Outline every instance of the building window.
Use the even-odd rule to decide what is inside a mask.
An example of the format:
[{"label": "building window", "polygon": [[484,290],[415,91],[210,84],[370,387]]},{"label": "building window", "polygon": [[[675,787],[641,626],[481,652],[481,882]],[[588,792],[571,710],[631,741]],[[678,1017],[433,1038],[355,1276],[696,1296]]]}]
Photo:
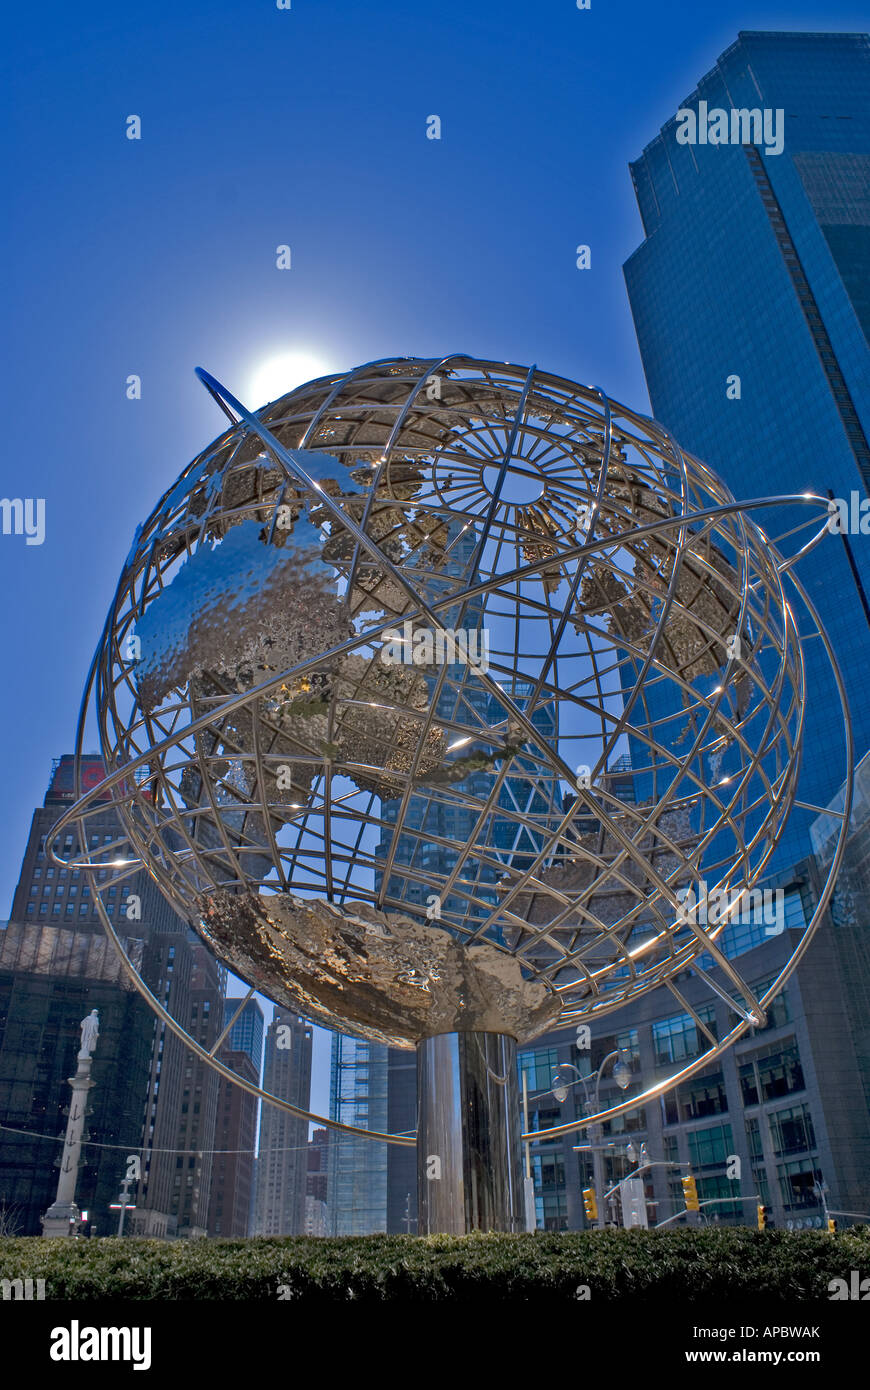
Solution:
[{"label": "building window", "polygon": [[804,1089],[804,1079],[797,1046],[792,1045],[758,1061],[758,1072],[761,1091],[766,1101]]},{"label": "building window", "polygon": [[522,1076],[525,1071],[529,1092],[548,1091],[552,1088],[552,1075],[558,1064],[558,1051],[554,1047],[532,1051],[523,1051],[518,1056],[518,1064],[520,1075],[520,1086],[522,1086]]},{"label": "building window", "polygon": [[744,1220],[744,1205],[740,1200],[728,1201],[723,1199],[739,1197],[739,1185],[723,1174],[699,1178],[697,1185],[700,1201],[713,1203],[707,1210],[707,1214],[722,1221],[732,1221],[742,1224]]},{"label": "building window", "polygon": [[[607,1136],[644,1131],[647,1127],[644,1108],[625,1113],[603,1122],[602,1133]],[[640,1093],[643,1088],[639,1083],[632,1083],[626,1090],[617,1092],[608,1088],[601,1088],[601,1104],[603,1108],[623,1102]],[[560,1122],[556,1119],[554,1125]]]},{"label": "building window", "polygon": [[728,1112],[728,1104],[722,1071],[700,1075],[664,1096],[665,1123],[672,1124]]},{"label": "building window", "polygon": [[759,1100],[757,1078],[754,1064],[751,1062],[740,1065],[738,1070],[743,1104],[747,1107],[757,1105]]},{"label": "building window", "polygon": [[622,1053],[630,1059],[633,1071],[640,1067],[640,1055],[638,1030],[633,1028],[615,1036],[615,1046]]},{"label": "building window", "polygon": [[[692,1016],[684,1013],[653,1023],[652,1032],[656,1065],[663,1066],[696,1056],[709,1045],[709,1039],[697,1026]],[[714,1005],[706,1005],[696,1010],[699,1019],[708,1029],[715,1040],[717,1036]]]},{"label": "building window", "polygon": [[733,1140],[731,1126],[727,1124],[688,1132],[689,1158],[693,1167],[724,1166],[728,1155],[733,1152]]},{"label": "building window", "polygon": [[773,1100],[804,1089],[804,1080],[798,1047],[792,1039],[784,1045],[774,1044],[770,1049],[754,1058],[742,1061],[739,1067],[740,1082],[744,1105],[758,1104],[760,1099],[766,1101]]},{"label": "building window", "polygon": [[806,1103],[774,1112],[769,1115],[769,1127],[774,1153],[778,1156],[807,1151],[815,1147],[815,1135],[810,1110]]},{"label": "building window", "polygon": [[[766,1012],[768,1021],[764,1029],[754,1029],[750,1031],[752,1036],[772,1028],[778,1027],[790,1021],[791,1017],[788,999],[788,990],[784,989],[768,1004]],[[774,976],[753,986],[753,990],[757,998],[761,998],[773,982]]]},{"label": "building window", "polygon": [[808,924],[808,920],[804,906],[802,895],[799,889],[790,889],[785,892],[784,901],[784,918],[786,928],[793,928],[804,930]]},{"label": "building window", "polygon": [[560,1154],[537,1155],[533,1160],[533,1174],[536,1191],[544,1192],[564,1189],[565,1183],[565,1176],[564,1159]]},{"label": "building window", "polygon": [[564,1193],[545,1193],[535,1198],[536,1216],[536,1225],[542,1229],[552,1231],[567,1230],[567,1200]]},{"label": "building window", "polygon": [[782,1201],[785,1211],[819,1207],[820,1197],[815,1185],[822,1182],[822,1174],[820,1169],[814,1167],[812,1160],[805,1159],[779,1165],[777,1173]]}]

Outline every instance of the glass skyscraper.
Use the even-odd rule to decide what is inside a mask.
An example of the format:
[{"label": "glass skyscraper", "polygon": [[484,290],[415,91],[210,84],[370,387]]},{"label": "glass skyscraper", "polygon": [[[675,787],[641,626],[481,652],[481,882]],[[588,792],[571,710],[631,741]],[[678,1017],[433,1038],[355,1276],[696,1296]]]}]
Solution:
[{"label": "glass skyscraper", "polygon": [[[739,499],[811,491],[861,503],[870,489],[870,44],[865,34],[742,33],[682,104],[697,120],[720,109],[757,143],[680,143],[689,123],[676,113],[631,166],[645,239],[624,267],[654,417],[687,449],[719,473]],[[680,1173],[690,1163],[715,1220],[752,1223],[758,1193],[779,1227],[824,1226],[823,1183],[830,1209],[867,1211],[870,1156],[867,927],[868,762],[861,764],[847,852],[833,904],[801,965],[772,1005],[764,1028],[753,1029],[717,1062],[654,1103],[603,1125],[605,1180],[609,1187],[634,1166],[626,1144],[645,1142],[657,1165],[645,1178],[650,1220],[663,1220],[682,1208]],[[834,816],[796,811],[771,870],[770,885],[783,889],[784,932],[770,936],[742,917],[724,931],[719,943],[759,993],[777,976],[815,907],[842,804],[842,719],[823,653],[804,643],[809,705],[800,796],[821,807],[835,800]],[[680,985],[694,1013],[675,1010],[658,991],[606,1017],[607,1036],[595,1028],[589,1055],[578,1056],[570,1029],[547,1034],[519,1055],[530,1085],[531,1128],[545,1128],[583,1113],[584,1092],[576,1085],[560,1107],[552,1096],[552,1070],[565,1061],[592,1072],[616,1046],[632,1058],[634,1094],[698,1055],[735,1020],[733,1013],[691,972]],[[870,540],[860,533],[826,537],[797,569],[828,631],[847,683],[858,761],[870,746],[870,608]],[[592,1180],[591,1160],[573,1135],[533,1150],[538,1224],[555,1229],[582,1225],[580,1189]],[[776,509],[752,513],[772,538],[807,522],[809,511]],[[765,152],[764,108],[783,134],[781,153]],[[652,717],[665,720],[680,709],[651,693]],[[785,545],[797,549],[823,522],[814,512],[812,525]],[[601,1100],[620,1099],[606,1074]],[[642,768],[644,748],[630,739],[631,757]],[[727,1166],[739,1156],[742,1178]],[[636,775],[634,792],[648,793]]]},{"label": "glass skyscraper", "polygon": [[[259,1078],[263,1062],[264,1018],[262,1010],[256,999],[251,999],[247,1003],[227,1035],[226,1046],[229,1050],[247,1053]],[[241,998],[226,998],[224,1005],[224,1026],[230,1022],[239,1006]]]},{"label": "glass skyscraper", "polygon": [[[863,501],[870,486],[870,41],[862,34],[743,32],[681,106],[702,116],[768,110],[783,132],[781,153],[746,121],[745,131],[756,143],[681,143],[685,121],[671,118],[630,167],[646,239],[623,267],[654,415],[684,448],[708,463],[741,498],[810,491]],[[870,561],[867,535],[830,535],[797,567],[834,645],[846,679],[858,760],[870,745],[870,688],[865,676],[870,657]],[[800,797],[822,807],[841,778],[842,719],[823,652],[809,643],[804,645],[810,706]],[[797,812],[781,845],[778,863],[807,854],[811,812]],[[809,520],[804,508],[752,514],[773,538]]]},{"label": "glass skyscraper", "polygon": [[[308,1175],[308,1121],[264,1103],[261,1114],[257,1168],[254,1234],[260,1235],[304,1234],[306,1225],[306,1194]],[[266,1035],[263,1085],[268,1092],[304,1109],[310,1106],[312,1051],[312,1025],[289,1010],[277,1008]]]},{"label": "glass skyscraper", "polygon": [[[327,1221],[329,1235],[355,1235],[379,1233],[387,1231],[387,1145],[337,1131],[330,1137],[327,1198]],[[334,1033],[332,1039],[330,1082],[330,1118],[354,1126],[383,1132],[387,1130],[389,1049],[383,1045]]]}]

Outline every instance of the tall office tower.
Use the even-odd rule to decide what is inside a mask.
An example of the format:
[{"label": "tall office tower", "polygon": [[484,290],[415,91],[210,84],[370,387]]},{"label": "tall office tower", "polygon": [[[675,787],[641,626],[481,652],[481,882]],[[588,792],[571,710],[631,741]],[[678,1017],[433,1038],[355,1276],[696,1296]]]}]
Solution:
[{"label": "tall office tower", "polygon": [[305,1208],[305,1235],[324,1236],[328,1234],[327,1196],[328,1176],[329,1129],[320,1127],[313,1130],[308,1144]]},{"label": "tall office tower", "polygon": [[[388,1233],[417,1232],[417,1148],[391,1144],[386,1147],[387,1180],[386,1185],[386,1229]],[[417,1060],[415,1051],[389,1048],[387,1063],[387,1132],[405,1134],[415,1133],[417,1126]]]},{"label": "tall office tower", "polygon": [[[183,1236],[203,1236],[209,1232],[209,1210],[212,1185],[220,1077],[208,1064],[188,1051],[185,1061],[182,1095],[174,1154],[170,1159],[174,1170],[170,1209],[177,1233]],[[192,968],[187,1031],[207,1052],[213,1047],[224,1025],[224,995],[226,987],[226,969],[218,964],[202,942],[196,940],[191,944]]]},{"label": "tall office tower", "polygon": [[[156,1017],[152,1016],[152,1056],[147,1098],[142,1156],[142,1177],[132,1220],[125,1228],[132,1234],[158,1237],[178,1232],[171,1218],[178,1131],[181,1112],[187,1052],[179,1038]],[[142,978],[159,980],[160,989],[157,996],[174,1018],[187,1017],[193,965],[189,944],[179,943],[177,925],[170,936],[153,929],[145,942]]]},{"label": "tall office tower", "polygon": [[[870,900],[870,757],[868,753],[857,767],[849,833],[837,882],[830,908],[830,915],[840,967],[842,987],[837,997],[837,1009],[847,1023],[850,1046],[859,1074],[865,1103],[856,1107],[854,1097],[846,1098],[846,1105],[866,1121],[864,1147],[856,1140],[850,1145],[850,1156],[859,1178],[870,1191],[870,1056],[870,965],[867,948],[868,904]],[[812,827],[813,848],[820,867],[826,871],[831,861],[840,827],[843,808],[843,789],[832,801],[830,813],[823,815]],[[854,1124],[854,1117],[849,1116],[846,1131]]]},{"label": "tall office tower", "polygon": [[[5,1135],[0,1150],[0,1200],[21,1208],[24,1234],[40,1234],[40,1217],[53,1197],[57,1179],[53,1166],[69,1100],[67,1081],[81,1018],[95,1006],[101,1013],[101,1035],[95,1055],[90,1136],[95,1143],[120,1144],[122,1149],[85,1147],[78,1198],[104,1235],[110,1229],[109,1201],[114,1201],[127,1168],[127,1154],[139,1157],[142,1179],[134,1188],[137,1229],[156,1236],[175,1233],[169,1178],[179,1119],[185,1053],[128,985],[101,927],[83,872],[50,864],[47,846],[58,818],[74,798],[73,758],[65,755],[55,763],[44,805],[35,810],[9,923],[0,940],[0,1122],[44,1138]],[[116,888],[107,883],[105,902],[150,989],[186,1024],[194,933],[169,907],[143,870]],[[112,844],[118,835],[117,820],[107,800],[105,819],[90,822],[88,853]],[[84,759],[83,781],[90,788],[106,775],[98,756]],[[63,843],[53,841],[62,858],[74,858],[74,835],[68,832]],[[98,881],[106,882],[108,870],[98,870]]]},{"label": "tall office tower", "polygon": [[[226,1044],[230,1050],[246,1052],[259,1076],[263,1062],[263,1045],[265,1022],[262,1010],[255,998],[247,1002],[227,1035]],[[230,1022],[241,1003],[241,998],[227,998],[224,1007],[224,1027]]]},{"label": "tall office tower", "polygon": [[[209,1233],[217,1237],[247,1237],[249,1233],[257,1123],[258,1099],[242,1088],[219,1076],[218,1085],[217,1116],[208,1219]],[[218,1052],[219,1060],[244,1079],[254,1084],[259,1084],[259,1072],[247,1051],[239,1051],[224,1045]]]},{"label": "tall office tower", "polygon": [[[308,1166],[308,1122],[263,1102],[257,1164],[257,1186],[255,1216],[255,1235],[297,1235],[305,1233]],[[312,1026],[291,1011],[276,1006],[266,1037],[263,1087],[268,1092],[305,1110],[310,1108],[312,1049]]]},{"label": "tall office tower", "polygon": [[[208,1220],[209,1233],[215,1236],[244,1237],[250,1234],[251,1212],[254,1193],[258,1098],[220,1076],[218,1082],[216,1130]],[[218,1051],[219,1060],[247,1081],[259,1085],[262,1062],[264,1019],[260,1004],[253,998],[248,1000]],[[229,1025],[242,1001],[238,997],[223,1000],[223,1027]]]},{"label": "tall office tower", "polygon": [[[739,498],[811,491],[861,503],[870,488],[870,45],[867,34],[752,32],[740,35],[630,168],[646,239],[624,265],[625,277],[654,416],[670,430],[679,444],[716,470]],[[870,687],[864,674],[870,655],[870,542],[864,534],[831,535],[797,568],[833,641],[846,681],[859,759],[870,745]],[[823,807],[835,791],[842,729],[835,692],[821,651],[810,643],[805,651],[810,707],[801,797]],[[812,810],[796,815],[776,857],[780,864],[806,855]],[[755,519],[774,537],[808,520],[805,508],[776,513],[755,512]]]},{"label": "tall office tower", "polygon": [[[360,1235],[387,1232],[387,1179],[388,1157],[386,1144],[335,1131],[330,1139],[327,1197],[329,1235]],[[333,1032],[330,1073],[330,1119],[360,1127],[385,1132],[388,1127],[388,1078],[390,1049],[382,1045]]]}]

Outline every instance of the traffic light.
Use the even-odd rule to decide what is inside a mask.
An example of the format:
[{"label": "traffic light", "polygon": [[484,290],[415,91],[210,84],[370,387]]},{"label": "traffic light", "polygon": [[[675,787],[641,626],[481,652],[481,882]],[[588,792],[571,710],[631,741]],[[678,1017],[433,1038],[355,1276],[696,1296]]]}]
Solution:
[{"label": "traffic light", "polygon": [[700,1206],[697,1193],[696,1179],[691,1175],[686,1175],[681,1181],[686,1210],[694,1212],[700,1210]]},{"label": "traffic light", "polygon": [[760,1204],[757,1207],[757,1226],[759,1230],[765,1230],[768,1225],[770,1210],[768,1206]]},{"label": "traffic light", "polygon": [[834,1234],[837,1232],[837,1223],[836,1219],[829,1217],[827,1221],[827,1229],[829,1233]]},{"label": "traffic light", "polygon": [[594,1188],[590,1187],[583,1190],[582,1194],[586,1216],[589,1221],[597,1221],[598,1217],[598,1211],[596,1195]]}]

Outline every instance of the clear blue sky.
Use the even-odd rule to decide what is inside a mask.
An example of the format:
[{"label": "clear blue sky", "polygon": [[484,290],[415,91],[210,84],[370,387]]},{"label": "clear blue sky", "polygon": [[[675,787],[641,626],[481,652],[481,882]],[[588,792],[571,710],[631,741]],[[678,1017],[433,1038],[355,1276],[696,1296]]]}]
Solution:
[{"label": "clear blue sky", "polygon": [[[46,542],[27,548],[22,537],[0,536],[3,830],[0,846],[0,915],[7,915],[32,809],[44,796],[52,757],[71,749],[82,681],[134,528],[190,458],[221,430],[223,418],[192,374],[201,363],[241,396],[254,368],[280,350],[312,353],[338,369],[381,356],[466,352],[541,366],[596,385],[642,410],[648,404],[620,267],[642,235],[627,166],[741,29],[864,30],[866,7],[784,2],[693,7],[684,0],[597,0],[584,12],[571,0],[447,0],[432,6],[397,0],[294,0],[288,12],[268,0],[170,0],[76,6],[51,2],[6,10],[2,51],[6,215],[3,226],[6,311],[1,495],[46,499]],[[576,270],[574,248],[582,241],[592,247],[592,270]],[[276,270],[275,247],[292,246],[293,270]],[[443,120],[441,142],[424,138],[427,115]],[[125,378],[142,376],[142,400],[126,400]],[[129,114],[142,117],[142,141],[124,138]],[[324,1104],[323,1055],[318,1059],[315,1101]]]}]

